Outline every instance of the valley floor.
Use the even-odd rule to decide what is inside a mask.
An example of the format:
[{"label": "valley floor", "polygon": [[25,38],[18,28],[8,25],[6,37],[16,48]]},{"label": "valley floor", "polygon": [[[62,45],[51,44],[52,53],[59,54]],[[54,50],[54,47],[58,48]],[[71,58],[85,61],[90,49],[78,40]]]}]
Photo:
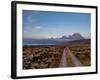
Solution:
[{"label": "valley floor", "polygon": [[90,42],[86,43],[88,41],[82,42],[78,44],[77,45],[75,41],[75,44],[70,44],[60,45],[46,46],[48,45],[44,46],[23,46],[23,69],[37,69],[50,68],[65,67],[75,67],[86,66],[90,66],[91,64],[90,65],[91,61],[91,56],[90,52],[91,54],[90,50],[91,52],[90,46]]}]

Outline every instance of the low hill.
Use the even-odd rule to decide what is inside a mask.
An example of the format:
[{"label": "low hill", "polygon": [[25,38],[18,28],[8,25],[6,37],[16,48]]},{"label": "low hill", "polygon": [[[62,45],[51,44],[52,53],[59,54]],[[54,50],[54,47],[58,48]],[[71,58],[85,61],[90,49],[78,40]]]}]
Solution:
[{"label": "low hill", "polygon": [[77,40],[66,42],[65,45],[79,45],[86,44],[86,45],[90,44],[91,40],[89,39],[84,39],[80,40]]}]

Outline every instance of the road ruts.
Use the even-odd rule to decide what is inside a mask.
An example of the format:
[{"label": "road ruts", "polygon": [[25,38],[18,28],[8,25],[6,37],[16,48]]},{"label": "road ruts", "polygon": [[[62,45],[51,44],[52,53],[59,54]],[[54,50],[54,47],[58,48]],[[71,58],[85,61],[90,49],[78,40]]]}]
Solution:
[{"label": "road ruts", "polygon": [[69,54],[71,58],[74,65],[75,66],[82,66],[82,64],[72,52],[67,48],[67,54]]},{"label": "road ruts", "polygon": [[60,62],[59,67],[67,67],[66,54],[66,49],[64,49],[63,52]]}]

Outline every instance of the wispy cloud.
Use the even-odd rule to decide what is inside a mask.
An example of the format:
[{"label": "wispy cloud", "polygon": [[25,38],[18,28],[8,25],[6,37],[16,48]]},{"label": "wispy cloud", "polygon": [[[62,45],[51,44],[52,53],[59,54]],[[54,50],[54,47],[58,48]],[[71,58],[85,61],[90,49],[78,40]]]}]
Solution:
[{"label": "wispy cloud", "polygon": [[43,28],[40,26],[35,26],[36,30],[37,29]]},{"label": "wispy cloud", "polygon": [[32,21],[33,23],[32,16],[28,16],[28,20],[31,25]]}]

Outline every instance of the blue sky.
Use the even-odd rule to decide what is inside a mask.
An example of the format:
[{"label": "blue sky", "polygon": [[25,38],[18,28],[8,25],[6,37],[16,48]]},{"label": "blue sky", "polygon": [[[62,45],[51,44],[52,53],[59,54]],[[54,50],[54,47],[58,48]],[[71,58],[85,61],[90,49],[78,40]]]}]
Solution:
[{"label": "blue sky", "polygon": [[83,36],[87,38],[91,37],[90,36],[90,25],[91,27],[90,23],[91,25],[90,21],[91,15],[88,13],[79,13],[63,12],[55,12],[39,11],[27,10],[23,10],[23,14],[22,12],[23,18],[23,38],[52,38],[50,37],[56,38],[60,37],[64,35],[69,36],[67,35],[72,35],[74,33],[79,33]]}]

